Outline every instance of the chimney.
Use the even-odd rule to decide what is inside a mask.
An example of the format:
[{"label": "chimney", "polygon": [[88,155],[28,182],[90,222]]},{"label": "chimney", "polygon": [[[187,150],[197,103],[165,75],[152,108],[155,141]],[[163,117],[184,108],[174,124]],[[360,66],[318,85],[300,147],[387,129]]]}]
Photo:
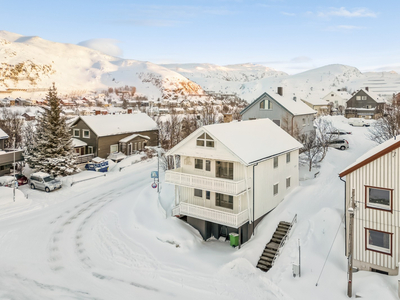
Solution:
[{"label": "chimney", "polygon": [[283,96],[283,87],[278,87],[277,89],[277,93],[281,96]]},{"label": "chimney", "polygon": [[224,114],[224,118],[223,121],[224,123],[228,123],[232,122],[233,118],[232,114]]},{"label": "chimney", "polygon": [[365,87],[365,90],[368,92],[369,91],[369,87]]},{"label": "chimney", "polygon": [[128,108],[127,111],[128,114],[132,114],[133,111],[132,108]]}]

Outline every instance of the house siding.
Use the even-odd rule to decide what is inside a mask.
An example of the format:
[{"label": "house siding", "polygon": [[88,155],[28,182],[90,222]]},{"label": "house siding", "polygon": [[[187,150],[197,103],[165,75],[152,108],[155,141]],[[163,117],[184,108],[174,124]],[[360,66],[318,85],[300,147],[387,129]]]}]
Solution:
[{"label": "house siding", "polygon": [[[349,207],[352,191],[354,188],[357,207],[355,211],[354,224],[354,265],[362,270],[369,270],[373,268],[385,271],[392,275],[398,275],[398,268],[397,264],[400,258],[399,251],[399,244],[400,238],[399,234],[400,206],[399,199],[400,179],[399,168],[400,164],[399,155],[399,148],[346,175],[346,228],[348,228],[349,216],[347,210]],[[392,212],[388,211],[375,209],[366,207],[366,186],[370,186],[391,189],[393,189],[392,200]],[[365,228],[392,233],[392,255],[380,253],[366,249],[366,243]],[[348,245],[349,238],[347,229],[346,241]]]},{"label": "house siding", "polygon": [[[384,104],[382,103],[377,103],[375,100],[362,90],[360,90],[350,98],[347,102],[347,108],[345,112],[345,118],[358,117],[370,116],[373,118],[378,118],[382,116],[382,112],[384,108]],[[367,109],[367,106],[371,106],[371,108],[375,108],[375,111],[362,111],[358,112],[354,110],[350,109],[352,108],[361,109]],[[358,95],[359,96],[364,97],[366,96],[366,100],[356,100]]]},{"label": "house siding", "polygon": [[[73,137],[78,139],[87,143],[87,146],[93,147],[93,154],[94,152],[97,157],[98,155],[97,136],[87,125],[85,122],[80,119],[79,119],[77,123],[73,126],[71,127],[70,132],[72,136]],[[89,130],[90,134],[90,138],[83,138],[83,130]],[[79,129],[80,133],[79,137],[74,137],[73,134],[74,129]],[[87,147],[86,148],[86,152],[84,153],[88,153],[87,151]]]}]

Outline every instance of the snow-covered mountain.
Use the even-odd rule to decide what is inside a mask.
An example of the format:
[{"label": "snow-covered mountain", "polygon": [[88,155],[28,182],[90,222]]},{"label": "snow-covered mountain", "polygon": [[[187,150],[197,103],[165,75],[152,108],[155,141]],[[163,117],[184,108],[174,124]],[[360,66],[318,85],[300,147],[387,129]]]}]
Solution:
[{"label": "snow-covered mountain", "polygon": [[234,94],[248,101],[252,101],[264,92],[275,93],[278,86],[283,87],[285,94],[293,94],[302,98],[319,98],[336,89],[346,88],[351,91],[368,86],[371,91],[384,95],[390,95],[400,91],[400,75],[394,72],[362,73],[357,68],[338,64],[325,66],[294,75],[290,75],[264,66],[250,63],[244,64],[221,66],[213,64],[166,64],[162,65],[110,56],[95,50],[82,46],[52,42],[36,37],[29,37],[0,30],[0,92],[5,96],[12,91],[13,98],[19,96],[40,98],[54,81],[61,93],[83,94],[95,91],[99,92],[111,87],[135,86],[138,94],[147,96],[151,99],[166,98],[184,98],[188,95],[202,95],[206,92],[226,94]]}]

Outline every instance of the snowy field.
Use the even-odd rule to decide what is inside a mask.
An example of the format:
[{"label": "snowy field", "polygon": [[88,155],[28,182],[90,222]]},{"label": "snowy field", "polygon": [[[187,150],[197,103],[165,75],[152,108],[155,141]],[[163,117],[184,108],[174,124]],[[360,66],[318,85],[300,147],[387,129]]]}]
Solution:
[{"label": "snowy field", "polygon": [[[255,236],[240,249],[231,248],[229,244],[214,240],[204,242],[198,232],[184,222],[170,216],[174,199],[173,186],[162,183],[161,205],[159,205],[156,191],[151,188],[150,172],[157,169],[157,159],[131,164],[129,159],[113,166],[107,175],[81,182],[76,181],[103,174],[85,172],[63,179],[63,189],[46,194],[23,185],[16,193],[16,202],[12,201],[12,188],[0,188],[0,299],[235,299],[346,299],[347,277],[346,272],[347,260],[344,254],[344,225],[343,220],[344,194],[344,183],[338,179],[338,173],[375,144],[366,138],[367,128],[354,128],[348,125],[343,117],[333,117],[336,128],[352,131],[352,135],[345,136],[351,147],[345,151],[331,149],[319,169],[319,177],[302,181],[299,186],[273,211],[263,219],[256,229]],[[365,299],[397,299],[397,278],[368,272],[354,273],[354,293]],[[283,220],[290,221],[296,213],[299,217],[291,237],[273,268],[266,274],[255,267],[264,247],[271,237],[279,221]],[[292,264],[298,261],[298,239],[301,243],[302,276],[294,278],[292,274]],[[332,250],[322,273],[322,269],[331,246]]]}]

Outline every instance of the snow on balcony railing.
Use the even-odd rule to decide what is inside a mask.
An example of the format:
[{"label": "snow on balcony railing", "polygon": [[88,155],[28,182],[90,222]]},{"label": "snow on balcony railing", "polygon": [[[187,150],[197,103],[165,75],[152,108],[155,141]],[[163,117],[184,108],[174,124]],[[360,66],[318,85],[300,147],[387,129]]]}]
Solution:
[{"label": "snow on balcony railing", "polygon": [[238,195],[247,190],[245,180],[236,181],[225,179],[195,175],[192,174],[182,173],[179,172],[180,169],[176,169],[167,171],[165,175],[165,182],[169,183],[183,186],[196,188],[229,195]]},{"label": "snow on balcony railing", "polygon": [[190,204],[182,202],[179,205],[173,208],[172,213],[173,216],[181,215],[185,215],[198,218],[204,220],[217,223],[223,225],[235,228],[239,227],[248,221],[248,211],[247,209],[237,214],[230,213],[209,208]]}]

